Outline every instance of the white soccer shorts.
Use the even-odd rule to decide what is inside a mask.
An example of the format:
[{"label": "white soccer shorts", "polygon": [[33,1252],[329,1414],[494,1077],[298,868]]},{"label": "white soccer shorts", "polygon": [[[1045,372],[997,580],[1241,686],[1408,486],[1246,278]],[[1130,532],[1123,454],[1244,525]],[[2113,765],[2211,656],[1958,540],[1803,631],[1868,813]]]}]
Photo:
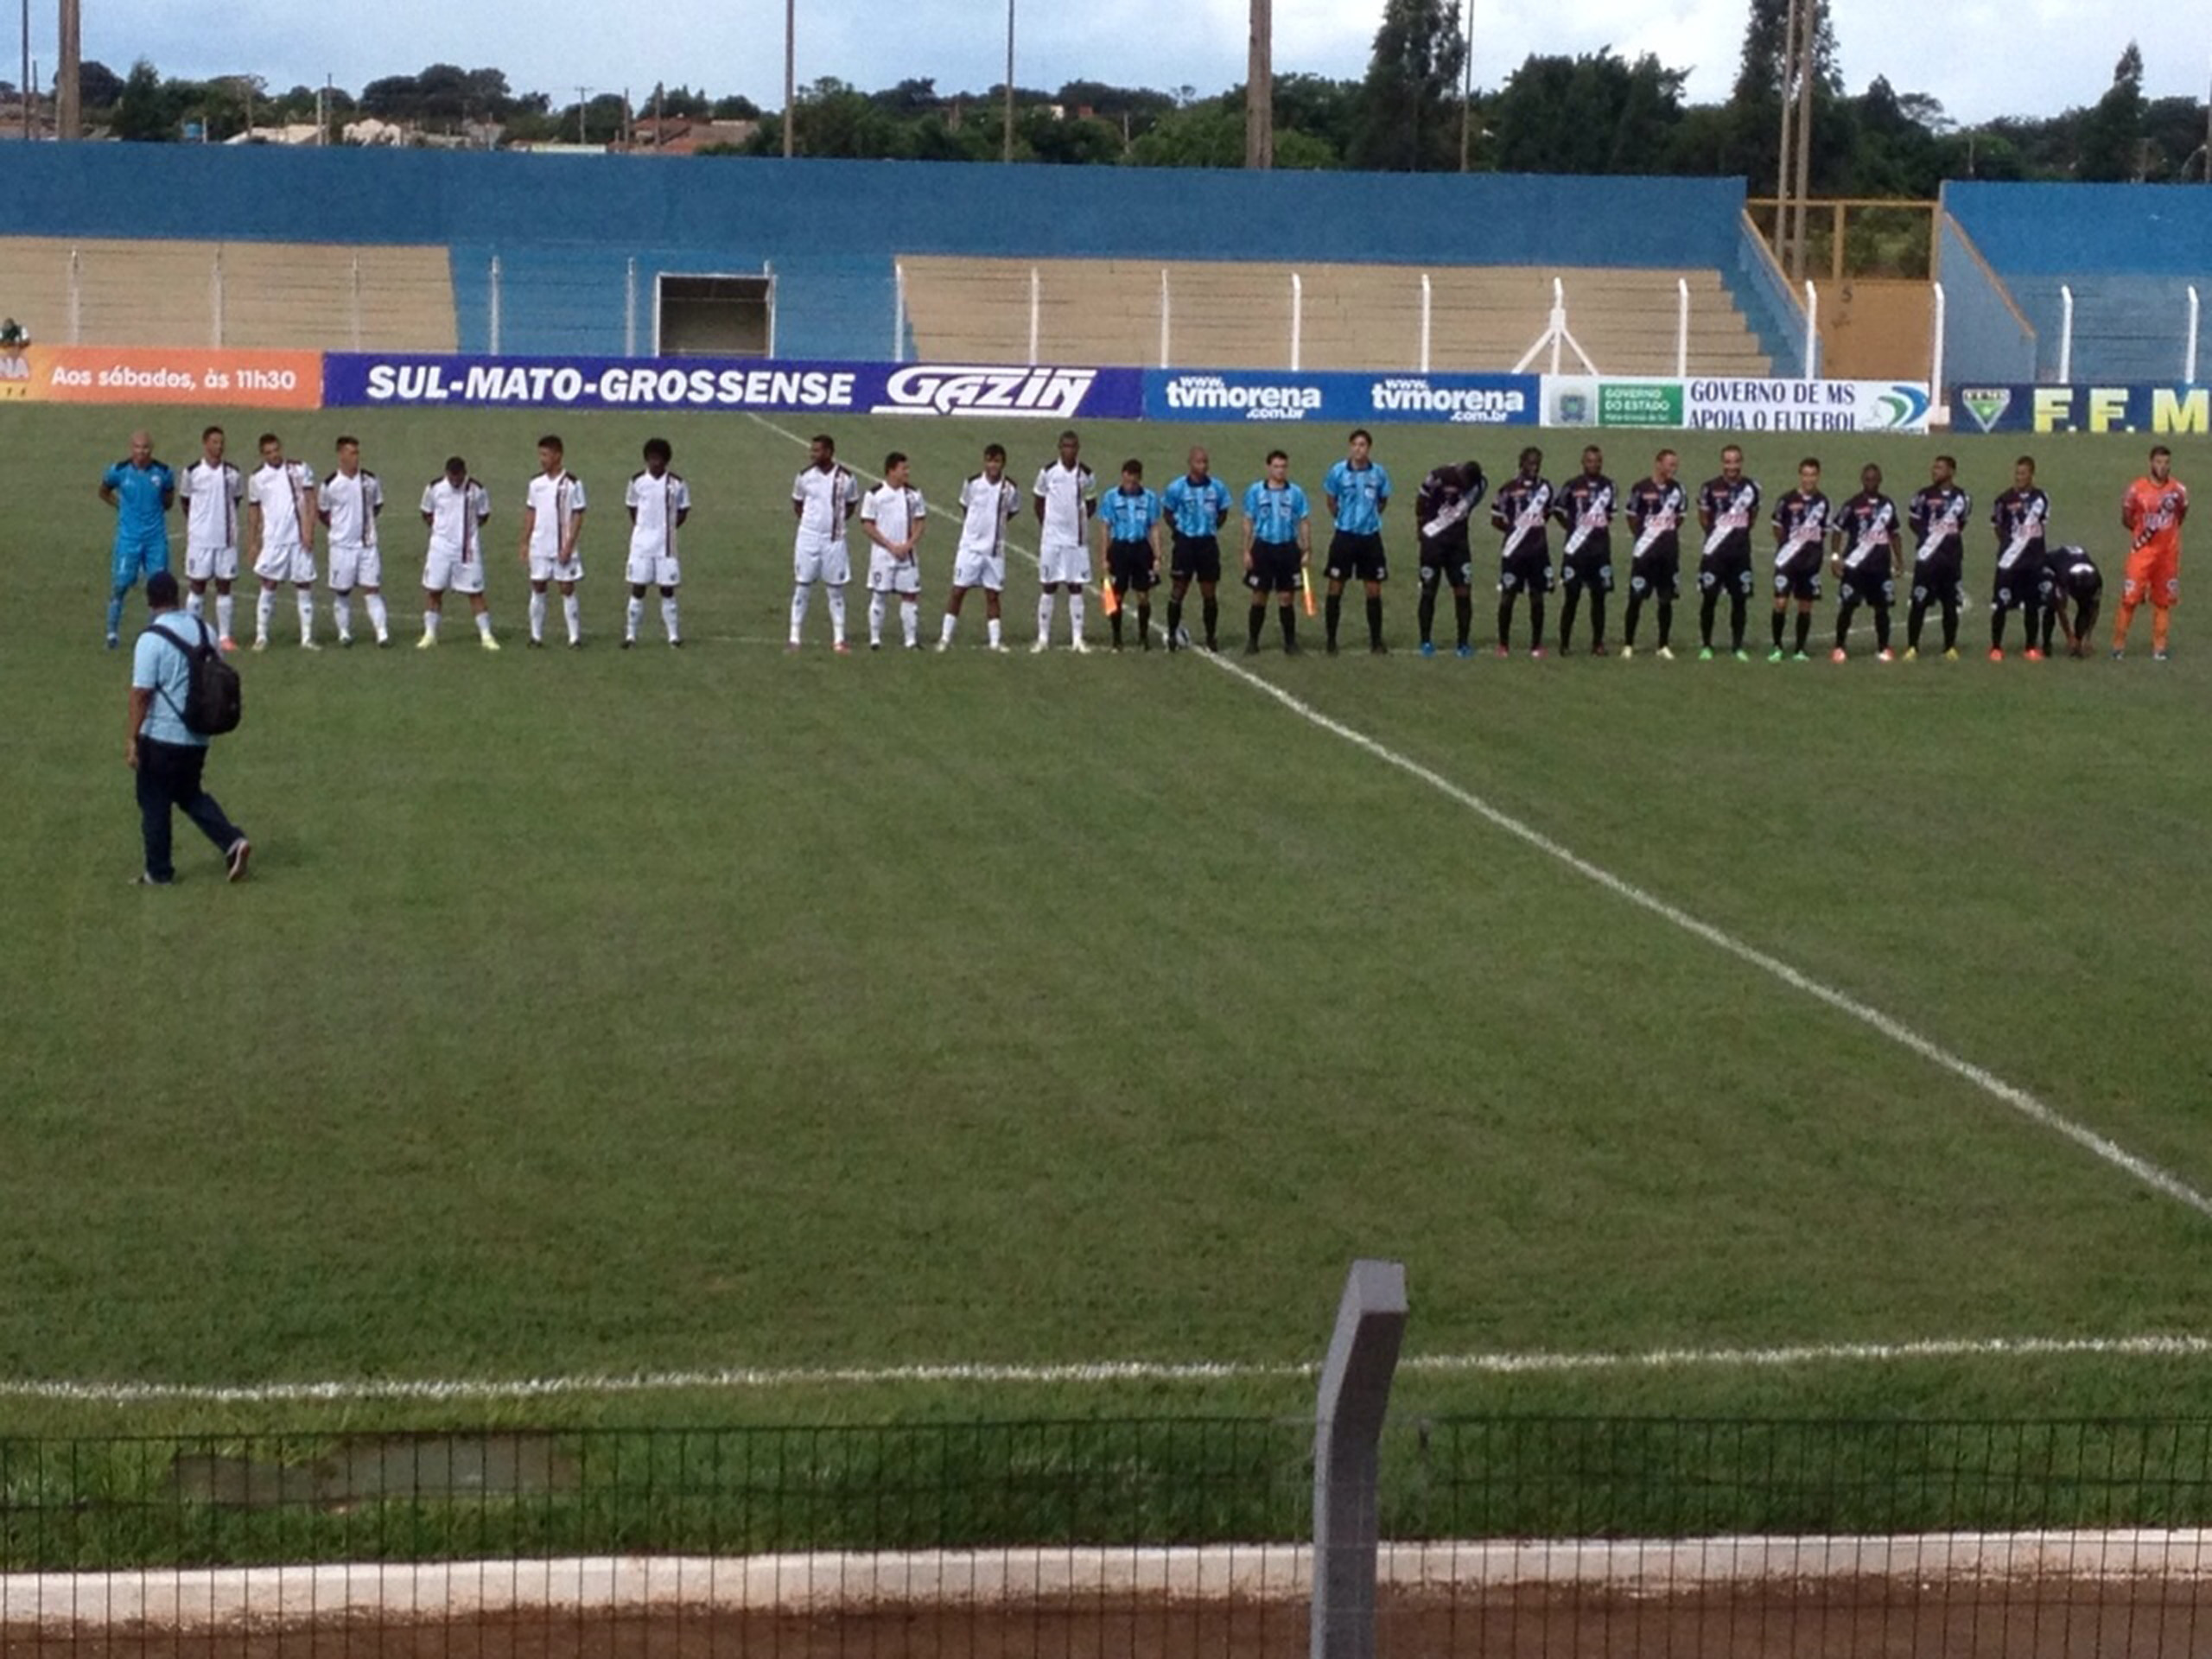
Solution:
[{"label": "white soccer shorts", "polygon": [[1080,543],[1046,543],[1039,549],[1039,582],[1046,586],[1064,583],[1077,586],[1088,585],[1092,573],[1088,550]]},{"label": "white soccer shorts", "polygon": [[485,588],[485,565],[480,556],[464,560],[456,551],[433,547],[427,558],[422,583],[427,592],[442,593],[450,590],[467,595],[481,594]]},{"label": "white soccer shorts", "polygon": [[203,582],[210,580],[234,581],[238,574],[239,561],[238,549],[234,545],[219,548],[195,546],[188,547],[185,563],[185,574],[188,581]]},{"label": "white soccer shorts", "polygon": [[794,577],[801,584],[820,582],[834,587],[849,584],[851,574],[849,544],[843,538],[833,540],[814,534],[802,532],[796,540],[794,550]]},{"label": "white soccer shorts", "polygon": [[533,582],[551,582],[571,583],[581,581],[584,573],[581,554],[564,562],[549,555],[541,555],[533,549],[528,556],[529,579]]},{"label": "white soccer shorts", "polygon": [[254,575],[264,582],[300,585],[311,585],[316,578],[316,569],[313,555],[300,543],[264,545],[253,567]]},{"label": "white soccer shorts", "polygon": [[641,554],[633,552],[629,556],[626,568],[626,580],[632,586],[652,585],[671,588],[679,586],[681,582],[680,561],[673,557],[664,557],[651,552]]},{"label": "white soccer shorts", "polygon": [[901,562],[880,547],[872,549],[867,586],[869,591],[910,596],[918,595],[922,586],[918,559],[911,556]]},{"label": "white soccer shorts", "polygon": [[382,587],[381,555],[378,546],[334,543],[329,552],[328,587],[341,593],[357,587],[375,589]]},{"label": "white soccer shorts", "polygon": [[952,586],[962,588],[980,588],[991,592],[1002,592],[1005,580],[1005,560],[1003,553],[962,550],[956,556]]}]

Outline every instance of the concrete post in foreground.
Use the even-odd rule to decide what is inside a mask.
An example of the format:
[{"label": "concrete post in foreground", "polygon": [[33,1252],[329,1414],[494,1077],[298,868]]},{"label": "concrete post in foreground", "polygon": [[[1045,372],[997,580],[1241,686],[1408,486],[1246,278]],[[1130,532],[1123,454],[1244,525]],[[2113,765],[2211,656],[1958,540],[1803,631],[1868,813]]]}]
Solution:
[{"label": "concrete post in foreground", "polygon": [[1376,1609],[1379,1535],[1379,1440],[1408,1313],[1403,1264],[1362,1259],[1351,1264],[1319,1389],[1314,1457],[1314,1539],[1310,1652],[1313,1659],[1372,1659],[1376,1650]]}]

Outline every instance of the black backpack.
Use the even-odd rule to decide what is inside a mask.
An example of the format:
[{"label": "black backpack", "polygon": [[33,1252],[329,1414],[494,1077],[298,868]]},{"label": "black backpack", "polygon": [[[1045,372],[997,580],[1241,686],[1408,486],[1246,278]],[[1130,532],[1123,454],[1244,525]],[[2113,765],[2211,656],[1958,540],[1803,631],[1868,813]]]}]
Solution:
[{"label": "black backpack", "polygon": [[172,705],[184,726],[196,735],[211,737],[235,731],[242,721],[242,687],[239,675],[220,652],[204,620],[194,619],[200,632],[197,644],[189,644],[157,623],[147,628],[183,652],[188,659],[187,693],[181,708]]}]

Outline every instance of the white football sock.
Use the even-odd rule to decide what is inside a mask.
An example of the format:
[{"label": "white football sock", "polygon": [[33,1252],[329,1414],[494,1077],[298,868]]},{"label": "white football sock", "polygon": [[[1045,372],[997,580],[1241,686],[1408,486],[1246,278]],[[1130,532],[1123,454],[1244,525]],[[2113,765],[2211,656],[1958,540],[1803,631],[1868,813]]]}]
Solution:
[{"label": "white football sock", "polygon": [[566,628],[570,643],[578,643],[581,639],[581,595],[571,594],[563,597],[563,612]]},{"label": "white football sock", "polygon": [[902,629],[905,645],[910,648],[917,645],[918,639],[918,600],[915,596],[902,600],[901,613]]},{"label": "white football sock", "polygon": [[987,631],[988,643],[993,647],[998,647],[1001,643],[1001,632],[1002,626],[1001,618],[994,616],[987,619]]},{"label": "white football sock", "polygon": [[1038,604],[1038,624],[1037,637],[1040,642],[1048,642],[1050,635],[1054,610],[1054,594],[1050,589],[1040,595]]},{"label": "white football sock", "polygon": [[664,595],[661,603],[661,613],[668,639],[672,643],[680,638],[678,603],[675,595]]},{"label": "white football sock", "polygon": [[257,602],[257,639],[266,639],[274,609],[274,594],[270,589],[262,588]]},{"label": "white football sock", "polygon": [[365,603],[372,626],[378,639],[383,640],[389,636],[389,620],[386,604],[380,591],[366,594]]},{"label": "white football sock", "polygon": [[547,611],[547,595],[543,593],[533,589],[529,601],[529,626],[531,639],[542,643]]},{"label": "white football sock", "polygon": [[942,618],[940,639],[943,643],[950,644],[955,637],[957,618],[954,613],[948,612]]},{"label": "white football sock", "polygon": [[202,618],[204,594],[197,590],[193,590],[188,593],[186,603],[187,613],[194,619]]},{"label": "white football sock", "polygon": [[493,631],[492,619],[487,610],[475,614],[475,622],[480,635],[488,639],[492,634]]},{"label": "white football sock", "polygon": [[219,637],[232,638],[235,603],[234,595],[228,594],[219,594],[216,601]]},{"label": "white football sock", "polygon": [[791,610],[791,626],[789,639],[791,644],[797,645],[801,642],[803,626],[810,606],[812,587],[811,583],[801,583],[795,588]]},{"label": "white football sock", "polygon": [[334,594],[332,598],[332,609],[336,629],[341,637],[350,635],[352,617],[350,599],[346,594]]},{"label": "white football sock", "polygon": [[442,613],[434,610],[426,610],[423,613],[423,631],[426,638],[435,639],[438,633]]},{"label": "white football sock", "polygon": [[1068,605],[1071,624],[1071,639],[1077,641],[1082,639],[1085,613],[1085,596],[1083,589],[1077,588],[1071,591],[1068,596]]},{"label": "white football sock", "polygon": [[834,585],[828,588],[827,597],[831,621],[834,644],[842,644],[846,638],[846,594],[842,585]]},{"label": "white football sock", "polygon": [[880,645],[886,608],[886,597],[880,591],[871,591],[868,615],[870,646]]},{"label": "white football sock", "polygon": [[626,639],[634,640],[644,613],[644,601],[640,598],[632,595],[628,603],[626,612]]},{"label": "white football sock", "polygon": [[296,607],[300,623],[302,643],[312,640],[314,631],[313,615],[314,603],[311,590],[305,588],[296,589]]}]

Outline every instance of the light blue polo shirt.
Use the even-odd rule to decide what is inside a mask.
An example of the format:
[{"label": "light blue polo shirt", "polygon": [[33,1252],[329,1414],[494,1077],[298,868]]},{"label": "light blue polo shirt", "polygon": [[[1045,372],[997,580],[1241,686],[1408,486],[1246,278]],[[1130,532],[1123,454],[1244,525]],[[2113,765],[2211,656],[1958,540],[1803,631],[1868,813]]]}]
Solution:
[{"label": "light blue polo shirt", "polygon": [[1160,498],[1147,487],[1140,486],[1135,493],[1118,486],[1101,498],[1100,515],[1107,523],[1109,541],[1126,543],[1144,542],[1160,517]]},{"label": "light blue polo shirt", "polygon": [[1185,474],[1169,483],[1163,499],[1163,509],[1170,518],[1176,534],[1187,540],[1217,536],[1222,520],[1232,507],[1232,496],[1227,486],[1210,475],[1201,483]]},{"label": "light blue polo shirt", "polygon": [[1256,541],[1274,543],[1292,543],[1297,540],[1299,525],[1311,517],[1310,506],[1302,487],[1294,483],[1287,483],[1280,489],[1270,486],[1263,478],[1249,486],[1243,499],[1243,512],[1252,523]]},{"label": "light blue polo shirt", "polygon": [[1389,474],[1382,467],[1370,461],[1364,467],[1354,467],[1348,460],[1338,461],[1325,475],[1325,491],[1336,503],[1336,528],[1352,536],[1380,534],[1382,506],[1391,498],[1392,487]]},{"label": "light blue polo shirt", "polygon": [[[173,745],[206,747],[210,740],[186,728],[181,715],[189,690],[189,660],[185,647],[170,640],[190,643],[207,632],[205,624],[179,610],[158,614],[134,645],[132,688],[155,692],[140,734],[144,738]],[[207,643],[214,644],[213,634],[207,634]]]}]

